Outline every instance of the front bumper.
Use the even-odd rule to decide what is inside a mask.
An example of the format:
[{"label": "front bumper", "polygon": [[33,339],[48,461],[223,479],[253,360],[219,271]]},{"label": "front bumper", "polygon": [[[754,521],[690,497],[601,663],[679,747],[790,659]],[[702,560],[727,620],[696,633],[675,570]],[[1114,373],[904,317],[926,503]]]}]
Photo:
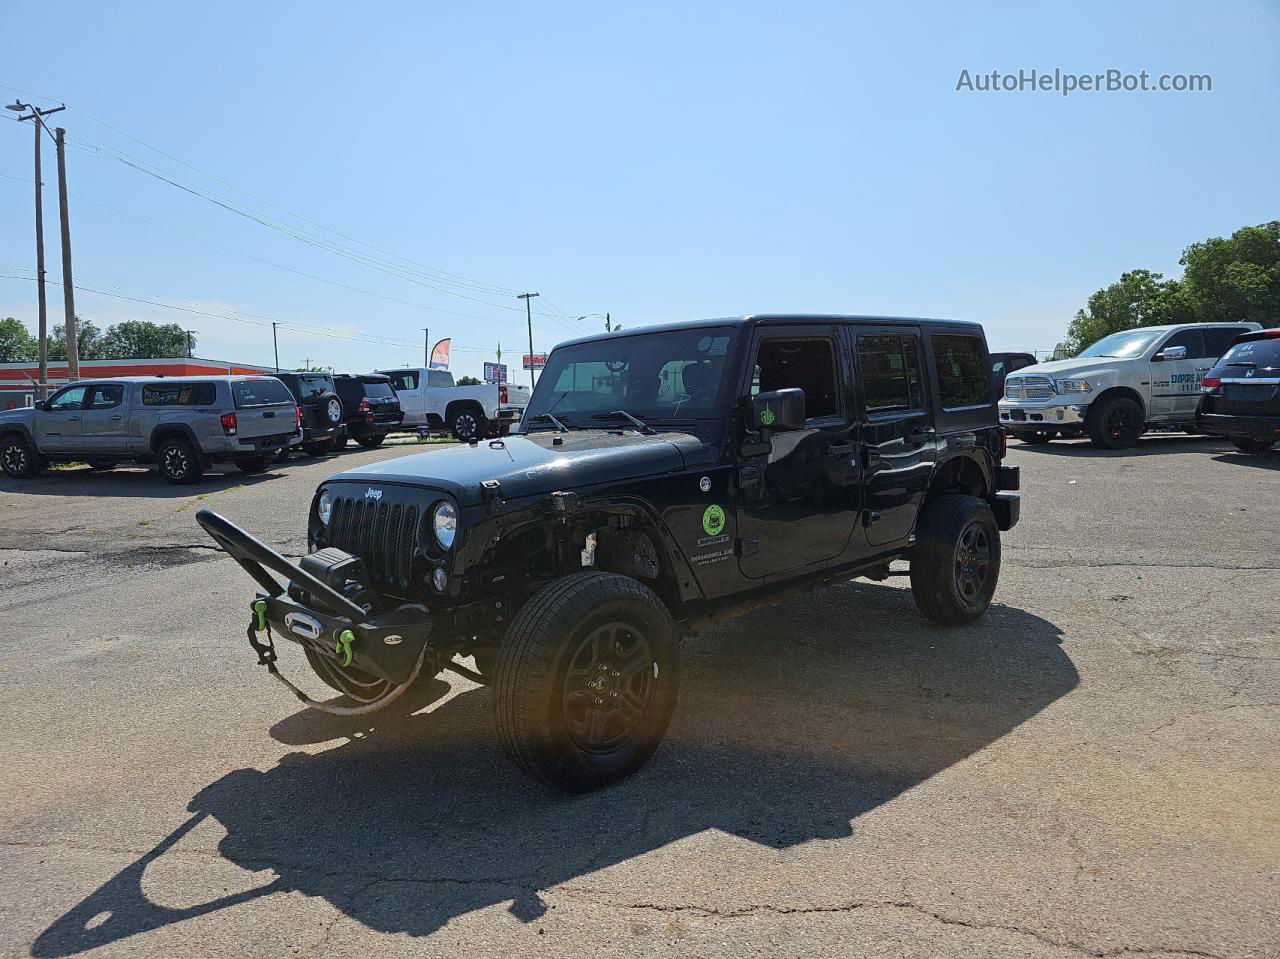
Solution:
[{"label": "front bumper", "polygon": [[1001,425],[1012,431],[1051,428],[1058,428],[1083,425],[1087,415],[1088,403],[1072,403],[1068,404],[1052,401],[1045,403],[1001,401],[999,403],[999,419]]}]

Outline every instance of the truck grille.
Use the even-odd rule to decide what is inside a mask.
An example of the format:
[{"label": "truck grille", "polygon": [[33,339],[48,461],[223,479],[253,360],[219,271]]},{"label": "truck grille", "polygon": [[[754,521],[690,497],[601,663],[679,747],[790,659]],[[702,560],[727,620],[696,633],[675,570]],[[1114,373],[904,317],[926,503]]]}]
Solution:
[{"label": "truck grille", "polygon": [[1038,375],[1034,376],[1009,376],[1005,382],[1005,399],[1045,399],[1052,398],[1055,394],[1055,388],[1052,380],[1045,376]]},{"label": "truck grille", "polygon": [[326,542],[363,559],[370,577],[379,585],[407,590],[413,580],[413,560],[416,553],[419,512],[417,506],[338,496],[334,501]]}]

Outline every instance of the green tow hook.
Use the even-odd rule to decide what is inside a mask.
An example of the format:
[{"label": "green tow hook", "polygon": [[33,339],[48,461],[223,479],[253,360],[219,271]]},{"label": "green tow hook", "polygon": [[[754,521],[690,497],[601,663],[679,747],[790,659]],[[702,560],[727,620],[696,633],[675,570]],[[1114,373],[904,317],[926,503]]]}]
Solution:
[{"label": "green tow hook", "polygon": [[259,599],[252,604],[252,608],[256,616],[256,628],[259,633],[267,629],[266,614],[267,604],[266,600]]},{"label": "green tow hook", "polygon": [[356,641],[356,637],[351,629],[345,629],[338,635],[335,647],[335,654],[344,658],[341,664],[344,668],[350,666],[352,662],[352,644]]}]

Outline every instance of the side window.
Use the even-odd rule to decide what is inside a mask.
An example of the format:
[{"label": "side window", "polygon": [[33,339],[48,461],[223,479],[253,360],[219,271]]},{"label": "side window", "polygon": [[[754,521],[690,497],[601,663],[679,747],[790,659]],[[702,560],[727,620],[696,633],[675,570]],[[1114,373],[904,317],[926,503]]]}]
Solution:
[{"label": "side window", "polygon": [[1019,370],[1035,364],[1034,360],[1024,357],[1015,357],[1012,361],[1011,370]]},{"label": "side window", "polygon": [[175,383],[165,384],[145,385],[142,390],[142,402],[144,406],[212,406],[216,401],[216,391],[214,383]]},{"label": "side window", "polygon": [[116,384],[103,384],[91,387],[89,391],[89,401],[86,408],[91,410],[98,409],[108,409],[121,405],[123,394],[123,386]]},{"label": "side window", "polygon": [[858,335],[857,346],[859,370],[864,387],[867,414],[923,409],[918,342],[914,335],[887,334],[883,335]]},{"label": "side window", "polygon": [[389,374],[393,389],[398,392],[416,390],[418,385],[418,374],[413,371],[406,371],[404,372],[394,372]]},{"label": "side window", "polygon": [[71,387],[56,395],[50,402],[49,411],[62,412],[78,411],[83,409],[86,390],[84,386]]},{"label": "side window", "polygon": [[328,376],[300,376],[297,381],[300,394],[302,398],[311,398],[323,396],[330,391]]},{"label": "side window", "polygon": [[1159,352],[1169,348],[1181,346],[1186,348],[1186,359],[1202,358],[1209,355],[1206,351],[1204,333],[1199,330],[1184,330],[1172,335],[1160,348]]},{"label": "side window", "polygon": [[427,385],[430,387],[440,387],[447,388],[455,385],[455,381],[450,373],[443,371],[428,371]]},{"label": "side window", "polygon": [[985,369],[983,342],[978,337],[952,334],[935,334],[931,337],[938,373],[938,388],[943,409],[952,409],[989,404],[990,400],[990,381]]},{"label": "side window", "polygon": [[1232,340],[1238,335],[1248,332],[1248,328],[1238,327],[1232,328],[1221,328],[1207,329],[1203,331],[1207,356],[1216,359],[1225,354]]},{"label": "side window", "polygon": [[[751,388],[752,395],[789,388],[800,388],[804,390],[806,403],[806,419],[816,419],[841,415],[833,340],[818,337],[796,338],[770,337],[761,342],[758,349]],[[681,375],[688,387],[689,371],[683,370]]]}]

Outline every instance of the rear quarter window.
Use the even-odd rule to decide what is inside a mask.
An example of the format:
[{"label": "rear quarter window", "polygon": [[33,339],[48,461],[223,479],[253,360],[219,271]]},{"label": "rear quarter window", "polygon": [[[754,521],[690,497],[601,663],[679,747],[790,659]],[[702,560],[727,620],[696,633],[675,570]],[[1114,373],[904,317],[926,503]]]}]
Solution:
[{"label": "rear quarter window", "polygon": [[991,395],[984,344],[979,337],[960,334],[933,334],[932,341],[938,376],[939,395],[944,410],[984,405],[990,403]]},{"label": "rear quarter window", "polygon": [[242,380],[233,382],[231,386],[236,408],[244,408],[282,404],[294,404],[294,397],[283,383],[273,378],[261,378],[263,379]]},{"label": "rear quarter window", "polygon": [[179,406],[211,406],[216,404],[216,384],[210,383],[180,383],[144,385],[142,389],[142,405],[152,407]]},{"label": "rear quarter window", "polygon": [[1243,367],[1251,365],[1259,369],[1280,369],[1280,337],[1268,336],[1239,343],[1229,348],[1217,363],[1217,367],[1224,367],[1236,362]]},{"label": "rear quarter window", "polygon": [[395,394],[389,381],[379,380],[366,380],[364,383],[364,391],[367,396],[372,399],[396,399]]},{"label": "rear quarter window", "polygon": [[328,376],[320,375],[313,376],[299,376],[297,380],[298,388],[302,398],[313,398],[322,396],[333,391],[332,382]]}]

